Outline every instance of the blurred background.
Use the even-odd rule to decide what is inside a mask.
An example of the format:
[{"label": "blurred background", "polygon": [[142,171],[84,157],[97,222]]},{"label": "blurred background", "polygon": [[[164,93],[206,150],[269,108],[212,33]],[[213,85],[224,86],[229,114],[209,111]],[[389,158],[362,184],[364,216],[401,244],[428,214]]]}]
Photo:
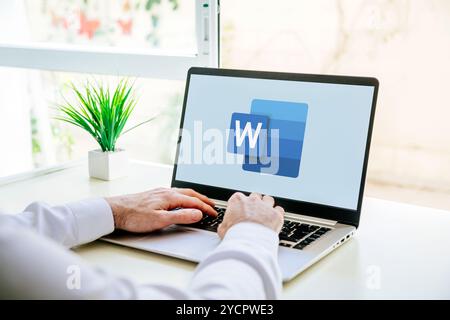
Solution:
[{"label": "blurred background", "polygon": [[[245,0],[220,0],[220,67],[310,73],[376,76],[381,82],[367,180],[366,195],[450,210],[450,0]],[[116,48],[120,50],[162,50],[176,54],[197,52],[195,0],[0,0],[0,44],[19,41],[55,44],[73,44],[92,49],[98,46]],[[0,178],[84,158],[89,150],[96,148],[95,142],[81,130],[54,120],[55,106],[68,91],[67,81],[83,82],[87,77],[114,83],[119,78],[112,72],[111,76],[0,67]],[[172,164],[184,90],[184,80],[138,78],[136,82],[139,101],[129,126],[157,114],[156,120],[129,133],[119,140],[119,145],[129,151],[133,159]]]}]

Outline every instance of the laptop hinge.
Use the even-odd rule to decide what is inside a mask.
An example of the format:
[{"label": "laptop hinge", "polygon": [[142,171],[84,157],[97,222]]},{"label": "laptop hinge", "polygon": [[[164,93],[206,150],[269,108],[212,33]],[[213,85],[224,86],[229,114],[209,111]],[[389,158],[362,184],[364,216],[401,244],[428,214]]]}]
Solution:
[{"label": "laptop hinge", "polygon": [[286,217],[290,219],[288,220],[301,221],[306,221],[308,222],[322,224],[332,226],[336,225],[339,222],[332,220],[315,217],[298,214],[287,212],[286,211],[285,216]]}]

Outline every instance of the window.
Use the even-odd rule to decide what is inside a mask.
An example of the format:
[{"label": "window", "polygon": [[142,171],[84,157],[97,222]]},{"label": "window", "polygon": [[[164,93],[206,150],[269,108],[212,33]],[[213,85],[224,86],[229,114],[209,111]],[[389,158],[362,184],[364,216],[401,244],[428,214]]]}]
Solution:
[{"label": "window", "polygon": [[221,3],[221,59],[222,67],[271,70],[291,72],[360,75],[376,76],[381,82],[369,165],[367,194],[385,198],[390,198],[450,209],[450,117],[448,81],[450,77],[450,2],[446,0],[418,1],[401,0],[395,1],[343,0],[327,1],[287,0],[280,2],[269,0],[228,0]]},{"label": "window", "polygon": [[[51,168],[86,156],[87,151],[96,147],[94,142],[82,131],[55,120],[53,106],[60,101],[67,88],[68,81],[82,81],[88,77],[113,83],[123,76],[135,77],[139,103],[129,123],[155,115],[159,116],[156,120],[123,136],[120,141],[121,145],[128,150],[133,158],[149,161],[172,163],[187,69],[193,66],[218,66],[218,0],[198,0],[192,1],[170,0],[122,0],[118,1],[100,0],[18,0],[14,1],[0,1],[0,89],[0,140],[3,151],[0,160],[0,178],[38,168]],[[174,148],[165,148],[171,144]]]},{"label": "window", "polygon": [[26,0],[24,10],[28,19],[29,30],[24,32],[32,41],[65,44],[108,46],[126,48],[162,49],[194,54],[196,53],[195,9],[196,1],[164,0],[115,1],[105,0],[90,1],[70,0],[63,1],[57,0],[38,1],[34,0]]}]

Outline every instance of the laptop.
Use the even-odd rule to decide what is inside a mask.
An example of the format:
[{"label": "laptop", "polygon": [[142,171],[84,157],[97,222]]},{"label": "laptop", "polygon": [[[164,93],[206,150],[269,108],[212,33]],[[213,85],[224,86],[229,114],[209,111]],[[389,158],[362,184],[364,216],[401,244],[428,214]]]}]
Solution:
[{"label": "laptop", "polygon": [[276,203],[285,209],[285,221],[280,234],[278,259],[284,281],[288,281],[343,244],[353,236],[359,224],[368,158],[379,81],[374,78],[233,70],[193,67],[188,72],[176,156],[171,187],[192,188],[216,201],[218,218],[206,216],[201,221],[192,225],[177,225],[155,233],[139,235],[125,233],[113,234],[103,239],[109,242],[200,263],[220,242],[216,230],[222,219],[230,196],[237,191],[245,193],[256,192],[273,196]]}]

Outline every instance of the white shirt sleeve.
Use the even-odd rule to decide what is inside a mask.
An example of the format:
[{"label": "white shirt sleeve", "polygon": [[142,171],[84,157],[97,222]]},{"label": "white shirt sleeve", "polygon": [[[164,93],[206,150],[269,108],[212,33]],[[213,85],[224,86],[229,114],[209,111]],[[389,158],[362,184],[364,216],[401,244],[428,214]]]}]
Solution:
[{"label": "white shirt sleeve", "polygon": [[113,231],[114,223],[110,206],[102,199],[93,199],[61,206],[51,207],[41,203],[34,203],[27,207],[24,212],[13,215],[0,214],[0,298],[79,299],[259,299],[277,299],[281,291],[281,277],[277,261],[278,237],[275,232],[261,225],[250,223],[241,223],[230,228],[221,244],[199,265],[188,288],[180,288],[156,284],[138,285],[128,279],[111,275],[88,264],[67,248],[92,241]]},{"label": "white shirt sleeve", "polygon": [[68,248],[90,242],[114,231],[114,222],[111,209],[107,202],[103,199],[99,198],[70,203],[62,206],[50,206],[44,203],[35,202],[26,207],[24,212],[9,217],[18,226],[22,226],[33,230],[39,234],[48,238]]}]

